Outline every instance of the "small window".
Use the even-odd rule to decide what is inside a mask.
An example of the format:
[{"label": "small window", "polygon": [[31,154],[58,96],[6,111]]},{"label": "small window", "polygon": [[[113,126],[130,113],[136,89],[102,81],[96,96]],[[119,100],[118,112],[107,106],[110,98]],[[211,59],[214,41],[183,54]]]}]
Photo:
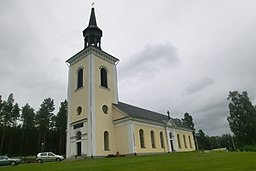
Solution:
[{"label": "small window", "polygon": [[155,138],[154,131],[152,131],[150,132],[151,140],[152,148],[156,148],[155,142]]},{"label": "small window", "polygon": [[101,68],[100,70],[101,84],[102,87],[108,88],[107,79],[107,72],[105,68]]},{"label": "small window", "polygon": [[169,136],[171,140],[172,138],[172,133],[170,131]]},{"label": "small window", "polygon": [[144,133],[143,129],[140,129],[139,132],[140,142],[141,148],[145,148],[144,137]]},{"label": "small window", "polygon": [[77,115],[80,115],[82,111],[82,107],[80,106],[78,106],[77,109]]},{"label": "small window", "polygon": [[77,89],[78,89],[82,87],[83,87],[83,70],[84,69],[80,68],[77,74]]},{"label": "small window", "polygon": [[185,148],[187,148],[186,138],[184,134],[183,137]]},{"label": "small window", "polygon": [[160,132],[160,140],[161,148],[164,148],[164,139],[163,134],[164,133]]},{"label": "small window", "polygon": [[103,105],[102,107],[102,111],[106,114],[108,114],[108,106],[107,105]]},{"label": "small window", "polygon": [[178,144],[179,148],[181,148],[180,137],[178,133],[177,136]]},{"label": "small window", "polygon": [[83,127],[83,122],[81,123],[79,123],[73,126],[73,129],[75,129]]},{"label": "small window", "polygon": [[108,131],[105,131],[104,134],[104,149],[105,151],[109,151],[109,135]]},{"label": "small window", "polygon": [[76,140],[81,140],[81,132],[79,130],[76,134]]}]

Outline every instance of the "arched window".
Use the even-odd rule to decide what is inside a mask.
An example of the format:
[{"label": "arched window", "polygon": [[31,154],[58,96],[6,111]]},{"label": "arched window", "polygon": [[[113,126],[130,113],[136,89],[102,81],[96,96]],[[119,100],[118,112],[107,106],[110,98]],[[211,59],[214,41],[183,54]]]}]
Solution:
[{"label": "arched window", "polygon": [[170,131],[169,136],[171,140],[172,138],[172,133]]},{"label": "arched window", "polygon": [[81,132],[79,130],[76,134],[76,140],[81,140]]},{"label": "arched window", "polygon": [[179,148],[181,148],[180,137],[178,133],[177,136],[178,144]]},{"label": "arched window", "polygon": [[187,148],[186,138],[184,134],[183,136],[184,144],[185,148]]},{"label": "arched window", "polygon": [[145,148],[144,137],[144,132],[141,128],[139,131],[140,142],[141,148]]},{"label": "arched window", "polygon": [[104,149],[105,151],[109,151],[109,135],[108,131],[105,131],[104,134]]},{"label": "arched window", "polygon": [[83,70],[84,69],[80,68],[77,74],[77,89],[78,89],[83,86]]},{"label": "arched window", "polygon": [[161,148],[164,148],[164,139],[163,134],[164,133],[160,132],[160,140]]},{"label": "arched window", "polygon": [[156,148],[155,142],[155,138],[154,131],[152,131],[150,132],[151,140],[152,148]]},{"label": "arched window", "polygon": [[192,137],[188,136],[190,147],[191,149],[192,147],[191,138]]},{"label": "arched window", "polygon": [[101,82],[101,86],[102,86],[106,88],[108,88],[107,79],[107,72],[105,68],[101,68],[100,71]]}]

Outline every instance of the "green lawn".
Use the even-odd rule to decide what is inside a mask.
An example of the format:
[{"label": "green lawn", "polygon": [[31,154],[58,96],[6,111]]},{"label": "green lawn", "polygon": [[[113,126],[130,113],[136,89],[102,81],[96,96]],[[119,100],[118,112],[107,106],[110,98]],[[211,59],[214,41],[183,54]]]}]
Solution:
[{"label": "green lawn", "polygon": [[39,163],[26,164],[22,164],[14,167],[8,166],[0,167],[0,171],[67,171],[113,171],[117,170],[124,171],[169,171],[167,170],[176,171],[232,171],[256,171],[256,152],[217,152],[199,153],[193,152],[195,153],[175,153],[159,155],[138,156],[134,156],[115,158],[88,159],[80,160],[68,160],[61,162],[56,162],[37,164]]}]

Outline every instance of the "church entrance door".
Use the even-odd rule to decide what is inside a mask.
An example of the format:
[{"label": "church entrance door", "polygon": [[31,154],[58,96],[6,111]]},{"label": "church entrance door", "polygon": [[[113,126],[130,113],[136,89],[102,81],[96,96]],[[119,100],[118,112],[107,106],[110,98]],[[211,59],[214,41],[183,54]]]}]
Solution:
[{"label": "church entrance door", "polygon": [[173,142],[173,140],[170,140],[171,150],[174,151]]},{"label": "church entrance door", "polygon": [[81,141],[79,142],[77,142],[77,156],[81,156]]}]

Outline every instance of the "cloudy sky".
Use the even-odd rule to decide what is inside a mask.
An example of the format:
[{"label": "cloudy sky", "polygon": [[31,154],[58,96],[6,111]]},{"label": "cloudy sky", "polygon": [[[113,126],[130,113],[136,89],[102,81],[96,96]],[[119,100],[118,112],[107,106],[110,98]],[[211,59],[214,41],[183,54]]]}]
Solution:
[{"label": "cloudy sky", "polygon": [[[227,120],[227,116],[229,112],[227,98],[229,90],[248,91],[250,99],[256,104],[256,1],[252,0],[159,0],[155,1],[141,0],[94,0],[98,26],[103,30],[102,49],[120,59],[118,66],[118,77],[119,99],[124,102],[159,112],[164,113],[169,109],[173,118],[182,118],[185,112],[189,112],[193,117],[197,129],[202,129],[207,135],[219,135],[230,132]],[[66,97],[68,68],[65,61],[83,48],[82,30],[87,27],[92,1],[78,0],[46,0],[42,1],[36,0],[10,0],[6,1],[0,0],[0,94],[4,100],[13,92],[15,100],[21,107],[28,103],[37,110],[43,99],[49,97],[54,98],[57,110],[60,104]]]}]

